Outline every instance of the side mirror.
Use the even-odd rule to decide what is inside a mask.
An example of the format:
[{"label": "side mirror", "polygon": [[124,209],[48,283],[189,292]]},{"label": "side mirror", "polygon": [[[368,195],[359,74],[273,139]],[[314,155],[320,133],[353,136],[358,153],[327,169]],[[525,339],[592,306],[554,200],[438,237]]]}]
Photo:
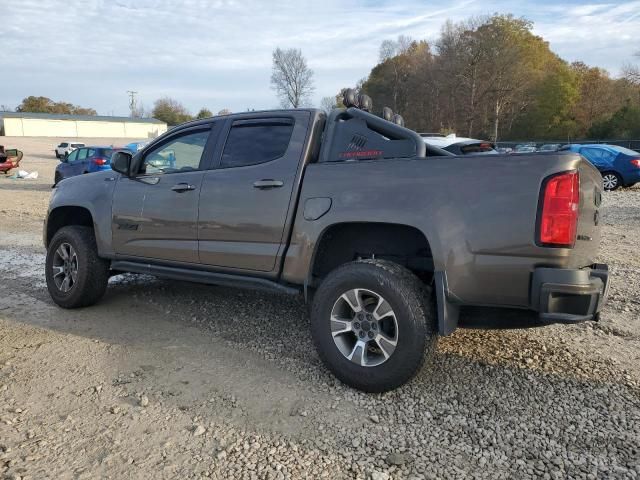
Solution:
[{"label": "side mirror", "polygon": [[65,153],[63,157],[60,160],[61,162],[66,163],[68,162],[68,159],[69,153]]},{"label": "side mirror", "polygon": [[132,155],[130,152],[119,151],[112,154],[111,161],[111,168],[115,171],[129,177],[132,157]]}]

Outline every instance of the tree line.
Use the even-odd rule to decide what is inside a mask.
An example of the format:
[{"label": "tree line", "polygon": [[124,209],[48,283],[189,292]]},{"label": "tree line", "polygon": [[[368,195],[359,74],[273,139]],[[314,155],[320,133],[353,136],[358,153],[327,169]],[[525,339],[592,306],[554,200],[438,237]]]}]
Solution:
[{"label": "tree line", "polygon": [[525,139],[640,138],[640,70],[634,66],[625,66],[623,78],[612,78],[606,70],[579,62],[568,63],[550,50],[548,42],[532,33],[532,22],[509,15],[495,15],[490,17],[472,19],[461,23],[446,22],[434,44],[401,36],[395,41],[382,41],[379,62],[357,86],[359,90],[371,96],[377,109],[388,106],[403,116],[408,127],[423,132],[454,132],[460,135],[498,140]]},{"label": "tree line", "polygon": [[[186,107],[176,100],[169,97],[164,97],[155,101],[152,110],[147,113],[143,105],[138,106],[131,113],[131,117],[137,118],[141,118],[149,115],[172,126],[191,120],[212,117],[213,113],[209,109],[205,108],[200,109],[197,114],[192,115]],[[23,99],[19,106],[14,109],[18,112],[60,114],[84,115],[97,116],[96,109],[77,106],[67,102],[56,102],[47,97],[39,96],[30,96]],[[219,111],[217,115],[224,115],[232,113],[227,108]],[[0,110],[5,111],[10,111],[9,107],[3,105]]]}]

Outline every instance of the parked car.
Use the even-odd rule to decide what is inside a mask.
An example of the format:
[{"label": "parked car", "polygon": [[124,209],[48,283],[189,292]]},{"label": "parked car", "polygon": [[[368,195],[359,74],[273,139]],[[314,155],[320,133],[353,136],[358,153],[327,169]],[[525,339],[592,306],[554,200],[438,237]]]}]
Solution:
[{"label": "parked car", "polygon": [[621,187],[630,187],[640,181],[640,153],[621,146],[605,144],[575,144],[567,146],[564,150],[567,150],[578,153],[591,162],[602,174],[604,189],[608,191],[616,190]]},{"label": "parked car", "polygon": [[16,149],[7,149],[5,150],[3,146],[0,146],[0,172],[4,173],[5,175],[9,174],[12,169],[18,168],[21,161],[23,157],[23,152]]},{"label": "parked car", "polygon": [[537,149],[535,145],[529,144],[520,144],[515,146],[513,153],[532,153],[537,152]]},{"label": "parked car", "polygon": [[490,142],[481,140],[463,137],[459,137],[455,134],[444,135],[424,134],[420,134],[424,142],[428,144],[445,150],[457,155],[464,155],[497,154],[494,144]]},{"label": "parked car", "polygon": [[91,146],[89,147],[82,147],[74,150],[63,158],[60,163],[56,168],[54,178],[54,186],[64,179],[83,174],[111,169],[110,162],[113,151],[113,147],[97,146]]},{"label": "parked car", "polygon": [[124,146],[123,148],[128,150],[132,152],[132,153],[136,153],[141,150],[147,145],[151,142],[149,141],[142,141],[138,142],[132,142]]},{"label": "parked car", "polygon": [[552,152],[560,150],[560,149],[562,145],[560,144],[543,144],[538,150],[538,151],[543,152]]},{"label": "parked car", "polygon": [[85,143],[66,141],[61,143],[55,148],[55,152],[56,158],[61,159],[65,157],[65,156],[73,151],[78,148],[85,147]]},{"label": "parked car", "polygon": [[[52,194],[44,228],[47,288],[54,302],[65,309],[94,305],[105,293],[109,276],[118,272],[144,273],[176,280],[253,288],[280,294],[301,294],[312,303],[310,334],[322,360],[337,377],[350,386],[369,392],[388,391],[409,381],[435,351],[438,336],[451,334],[457,327],[461,306],[490,307],[493,318],[499,306],[535,311],[537,321],[547,324],[597,320],[607,297],[608,268],[596,262],[600,237],[598,218],[602,184],[599,172],[578,154],[520,155],[517,169],[507,155],[458,156],[426,144],[417,133],[354,107],[326,114],[318,108],[239,113],[188,122],[165,133],[136,155],[123,151],[112,154],[112,170],[61,181]],[[175,157],[174,167],[154,167],[158,160]],[[260,316],[260,305],[248,305]]]}]

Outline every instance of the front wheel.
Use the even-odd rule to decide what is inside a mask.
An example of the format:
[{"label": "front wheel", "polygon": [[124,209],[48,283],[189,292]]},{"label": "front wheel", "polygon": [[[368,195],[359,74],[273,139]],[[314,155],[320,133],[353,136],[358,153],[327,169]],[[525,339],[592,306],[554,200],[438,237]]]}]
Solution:
[{"label": "front wheel", "polygon": [[603,184],[604,190],[609,191],[613,191],[617,189],[622,186],[622,179],[617,173],[613,172],[602,172]]},{"label": "front wheel", "polygon": [[410,380],[423,365],[426,351],[428,357],[435,351],[437,338],[436,325],[435,302],[430,288],[424,285],[412,272],[392,262],[376,260],[362,260],[345,264],[329,274],[315,293],[311,317],[311,329],[314,342],[322,360],[338,379],[350,386],[366,392],[384,392],[398,387]]},{"label": "front wheel", "polygon": [[57,231],[49,245],[47,251],[45,276],[48,290],[53,301],[58,305],[64,308],[76,308],[88,306],[97,302],[105,293],[109,276],[109,262],[99,257],[93,230],[89,227],[81,226],[66,226]]}]

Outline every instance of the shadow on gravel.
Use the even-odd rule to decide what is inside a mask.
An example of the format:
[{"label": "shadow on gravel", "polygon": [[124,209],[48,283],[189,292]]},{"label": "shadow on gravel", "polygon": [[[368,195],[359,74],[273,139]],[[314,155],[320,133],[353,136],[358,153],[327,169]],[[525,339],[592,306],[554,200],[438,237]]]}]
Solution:
[{"label": "shadow on gravel", "polygon": [[20,179],[16,179],[4,178],[0,177],[0,190],[14,192],[28,191],[32,191],[51,192],[52,189],[50,184],[36,183],[32,180]]},{"label": "shadow on gravel", "polygon": [[[116,344],[135,345],[137,350],[164,349],[181,344],[181,363],[194,370],[191,385],[209,380],[204,352],[210,337],[226,339],[241,357],[247,349],[277,365],[279,374],[297,379],[306,388],[357,408],[337,409],[335,419],[322,416],[326,405],[309,415],[326,425],[336,450],[360,455],[359,449],[378,452],[381,460],[391,451],[407,451],[416,459],[412,468],[442,478],[478,471],[491,472],[491,478],[536,478],[553,471],[557,478],[636,478],[640,461],[640,399],[638,392],[618,382],[604,366],[585,362],[559,344],[528,330],[499,332],[463,329],[443,340],[431,366],[423,368],[412,382],[397,390],[381,395],[366,395],[343,386],[321,366],[311,341],[304,302],[297,298],[124,275],[115,279],[102,303],[91,308],[70,312],[54,311],[43,290],[31,293],[47,302],[48,322],[20,319],[38,326]],[[200,349],[186,351],[179,336],[159,339],[152,322],[158,316],[179,326],[194,326],[202,332]],[[239,361],[234,375],[243,378],[243,370],[254,363]],[[229,393],[244,388],[229,381],[224,388]],[[183,407],[184,397],[168,398],[164,401]],[[137,338],[127,338],[127,324],[131,324]],[[380,422],[367,422],[370,414],[376,414]],[[148,380],[161,383],[163,376],[153,376]],[[389,443],[378,444],[380,438],[390,438]],[[350,428],[364,421],[368,427]],[[114,312],[113,324],[108,324],[110,312]],[[292,421],[284,411],[284,424]],[[256,376],[256,370],[245,373]]]}]

